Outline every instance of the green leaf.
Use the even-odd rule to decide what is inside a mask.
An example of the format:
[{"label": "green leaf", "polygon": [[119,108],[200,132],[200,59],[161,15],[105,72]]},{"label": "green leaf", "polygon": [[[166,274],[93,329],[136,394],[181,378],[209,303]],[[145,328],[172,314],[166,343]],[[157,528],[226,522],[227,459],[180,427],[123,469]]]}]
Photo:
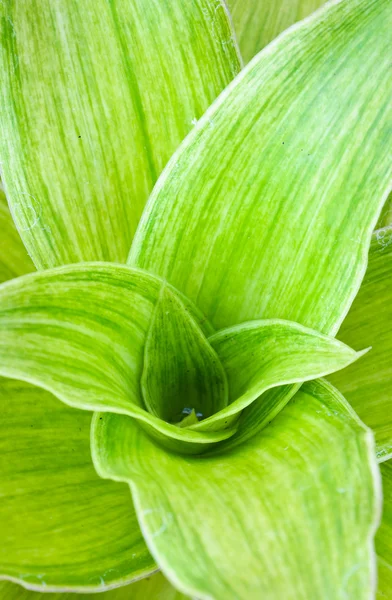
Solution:
[{"label": "green leaf", "polygon": [[295,398],[262,433],[228,453],[207,457],[185,457],[165,451],[148,438],[133,421],[120,415],[106,414],[93,419],[92,440],[93,461],[100,476],[129,482],[142,529],[150,549],[166,576],[183,592],[201,598],[258,598],[303,600],[311,598],[369,599],[374,585],[374,566],[372,543],[381,502],[378,471],[371,432],[361,423],[342,396],[328,384],[320,381],[305,384]]},{"label": "green leaf", "polygon": [[371,234],[386,196],[391,174],[390,152],[392,124],[392,78],[388,76],[392,6],[390,0],[347,0],[329,4],[314,17],[282,36],[261,53],[221,95],[174,156],[155,187],[133,243],[129,264],[141,267],[166,279],[199,307],[217,330],[252,319],[283,319],[297,322],[327,334],[335,334],[351,304],[364,274]]},{"label": "green leaf", "polygon": [[338,387],[352,405],[360,417],[375,433],[377,453],[380,461],[392,457],[392,413],[391,409],[392,391],[392,368],[391,364],[392,346],[392,285],[392,227],[375,231],[370,249],[368,268],[360,290],[339,333],[339,337],[348,344],[353,343],[360,346],[372,346],[371,350],[357,365],[353,364],[345,370],[331,376],[332,383]]},{"label": "green leaf", "polygon": [[34,266],[23,245],[10,214],[6,197],[0,181],[0,229],[1,233],[0,244],[0,283],[5,281],[35,270]]},{"label": "green leaf", "polygon": [[392,225],[392,192],[391,192],[388,197],[388,198],[385,203],[377,225],[377,229],[381,229],[390,225]]},{"label": "green leaf", "polygon": [[376,549],[378,557],[378,583],[377,598],[389,600],[392,596],[392,460],[381,465],[381,470],[384,500],[383,505],[383,512],[381,524],[376,536]]},{"label": "green leaf", "polygon": [[32,589],[100,591],[110,586],[124,584],[152,572],[156,568],[141,534],[127,487],[100,479],[95,472],[90,457],[90,431],[91,415],[65,406],[47,392],[23,382],[0,378],[1,433],[0,472],[0,527],[1,535],[0,558],[0,575],[17,581]]},{"label": "green leaf", "polygon": [[128,586],[101,593],[97,596],[96,594],[87,594],[63,593],[47,595],[47,593],[39,593],[26,590],[15,584],[10,582],[0,582],[0,596],[6,600],[184,600],[186,597],[171,586],[171,585],[160,572],[149,577],[143,579]]},{"label": "green leaf", "polygon": [[230,404],[219,412],[195,425],[191,429],[201,431],[218,430],[226,427],[228,422],[237,417],[239,412],[249,405],[268,389],[283,384],[301,382],[317,378],[341,368],[359,358],[362,354],[356,352],[335,339],[323,335],[295,323],[277,320],[253,321],[222,330],[208,339],[219,357],[227,374],[229,386]]},{"label": "green leaf", "polygon": [[212,102],[238,72],[240,65],[224,1],[212,2],[205,0],[159,2],[151,0],[55,0],[5,0],[0,4],[0,68],[2,75],[0,98],[0,153],[3,177],[16,223],[30,254],[39,269],[68,263],[90,260],[125,261],[135,229],[145,203],[157,177],[175,149]]},{"label": "green leaf", "polygon": [[184,414],[197,413],[202,417],[208,417],[227,405],[228,399],[228,389],[226,376],[218,357],[195,321],[179,300],[165,285],[156,304],[145,344],[143,370],[141,385],[145,405],[150,412],[160,418],[175,423],[181,421]]},{"label": "green leaf", "polygon": [[309,15],[323,4],[326,0],[229,0],[228,4],[231,11],[234,26],[241,52],[245,62],[251,60],[262,48],[268,44],[279,34],[293,24]]},{"label": "green leaf", "polygon": [[[66,404],[88,410],[111,411],[129,415],[140,420],[151,435],[174,448],[189,452],[200,451],[200,443],[206,450],[211,443],[228,438],[234,432],[229,429],[221,432],[201,432],[180,428],[161,419],[145,410],[140,384],[143,369],[144,349],[152,317],[164,282],[147,273],[124,266],[105,263],[84,263],[31,274],[3,284],[0,289],[0,375],[27,381],[49,391]],[[212,330],[207,321],[184,298],[184,303],[207,336]]]}]

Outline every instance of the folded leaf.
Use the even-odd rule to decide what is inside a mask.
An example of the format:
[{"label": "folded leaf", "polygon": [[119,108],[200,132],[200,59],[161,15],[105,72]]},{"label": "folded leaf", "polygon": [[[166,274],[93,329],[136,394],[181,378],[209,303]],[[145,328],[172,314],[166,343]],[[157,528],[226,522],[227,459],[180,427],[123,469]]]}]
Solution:
[{"label": "folded leaf", "polygon": [[214,415],[192,426],[193,430],[205,431],[225,428],[227,423],[268,389],[279,385],[300,382],[317,378],[342,368],[359,358],[362,354],[356,352],[335,339],[323,335],[297,324],[286,321],[271,320],[267,321],[252,321],[230,328],[222,330],[209,338],[209,341],[219,357],[228,377],[230,397],[230,404]]},{"label": "folded leaf", "polygon": [[[257,57],[221,95],[173,157],[155,187],[131,248],[129,264],[144,268],[163,277],[193,301],[217,329],[254,319],[283,319],[293,321],[330,335],[335,335],[355,296],[365,271],[367,254],[372,232],[385,199],[391,176],[390,152],[392,125],[392,79],[388,76],[392,4],[387,0],[347,0],[329,4],[316,15],[283,35]],[[238,442],[257,433],[291,398],[299,386],[290,386],[268,392],[243,412],[236,437]]]},{"label": "folded leaf", "polygon": [[279,34],[293,24],[309,15],[323,4],[325,0],[271,0],[229,0],[228,4],[231,11],[234,26],[241,52],[245,62],[249,61],[265,46],[269,43]]},{"label": "folded leaf", "polygon": [[392,6],[390,0],[346,0],[329,4],[314,17],[282,36],[254,60],[221,95],[173,157],[154,190],[132,246],[129,262],[165,278],[199,307],[216,329],[259,318],[291,320],[327,334],[334,334],[348,310],[364,274],[371,234],[384,201],[391,174],[390,151],[392,133],[392,78],[388,76]]},{"label": "folded leaf", "polygon": [[0,283],[2,282],[35,270],[34,266],[23,245],[10,214],[6,197],[0,182],[0,230],[1,234],[0,241]]},{"label": "folded leaf", "polygon": [[0,98],[0,153],[2,173],[18,228],[37,268],[46,268],[67,263],[90,260],[125,261],[137,223],[154,182],[174,150],[215,98],[238,72],[240,65],[228,16],[223,1],[213,2],[206,0],[160,2],[156,0],[40,0],[38,10],[36,0],[6,0],[0,5],[1,36],[0,67],[2,75]]},{"label": "folded leaf", "polygon": [[126,586],[101,593],[97,596],[96,594],[85,594],[65,593],[51,594],[49,597],[47,593],[39,593],[26,590],[15,584],[10,582],[0,582],[0,591],[1,597],[7,600],[185,600],[186,596],[174,589],[161,573],[158,573],[131,584],[130,586]]},{"label": "folded leaf", "polygon": [[[126,583],[152,572],[156,568],[141,534],[127,487],[100,479],[95,473],[90,457],[90,413],[68,408],[45,391],[22,382],[0,378],[1,433],[0,472],[0,529],[1,533],[0,556],[0,576],[9,577],[32,589],[100,591],[108,587]],[[8,600],[10,596],[7,592],[2,598]]]},{"label": "folded leaf", "polygon": [[354,343],[360,346],[372,346],[372,350],[362,359],[358,365],[354,364],[342,371],[331,376],[332,383],[338,387],[352,405],[360,417],[375,433],[377,453],[380,461],[392,457],[392,365],[391,361],[392,345],[392,227],[379,230],[374,233],[370,250],[368,268],[360,290],[339,333],[339,337],[347,343]]},{"label": "folded leaf", "polygon": [[[200,443],[206,449],[209,444],[229,437],[233,432],[229,430],[215,433],[191,431],[166,422],[146,410],[140,388],[146,339],[163,283],[160,279],[143,272],[126,266],[100,263],[86,263],[31,274],[3,284],[0,289],[0,375],[30,382],[49,391],[66,404],[83,409],[119,412],[141,420],[150,433],[162,441],[184,451],[200,451]],[[212,332],[209,324],[189,303],[185,305],[206,336]]]},{"label": "folded leaf", "polygon": [[381,524],[376,536],[376,546],[378,562],[378,581],[377,598],[389,600],[392,596],[392,460],[381,465],[381,470],[383,489],[383,512]]},{"label": "folded leaf", "polygon": [[145,404],[151,413],[167,421],[175,423],[180,422],[184,416],[193,412],[196,417],[208,417],[227,405],[228,399],[228,389],[226,375],[218,357],[195,321],[176,296],[165,286],[162,290],[154,311],[146,341],[144,352],[143,374],[141,380],[142,391]]},{"label": "folded leaf", "polygon": [[166,576],[183,592],[199,598],[231,599],[267,597],[272,600],[322,598],[368,600],[374,587],[374,566],[372,543],[381,502],[378,471],[371,432],[358,419],[343,397],[326,382],[313,382],[304,385],[295,398],[262,433],[230,452],[206,458],[181,456],[165,451],[148,438],[132,420],[119,415],[104,414],[93,419],[92,450],[94,463],[100,476],[129,482],[142,529],[150,549]]}]

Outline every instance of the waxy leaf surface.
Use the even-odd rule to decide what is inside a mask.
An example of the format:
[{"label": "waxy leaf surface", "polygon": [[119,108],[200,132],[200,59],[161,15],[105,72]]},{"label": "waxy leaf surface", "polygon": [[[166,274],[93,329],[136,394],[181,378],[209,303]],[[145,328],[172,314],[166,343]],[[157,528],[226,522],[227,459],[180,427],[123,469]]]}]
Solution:
[{"label": "waxy leaf surface", "polygon": [[0,155],[2,173],[18,228],[37,268],[46,268],[79,261],[104,260],[125,262],[133,235],[145,203],[157,177],[175,149],[212,102],[238,72],[240,65],[226,8],[223,1],[196,0],[163,2],[158,0],[6,0],[0,4],[0,68],[2,75],[0,95]]},{"label": "waxy leaf surface", "polygon": [[129,482],[143,533],[150,549],[166,576],[183,592],[201,599],[255,599],[265,596],[272,600],[305,600],[320,598],[368,600],[374,589],[374,561],[372,540],[378,521],[381,503],[378,471],[371,432],[360,422],[344,398],[331,386],[323,382],[311,382],[304,385],[296,396],[262,433],[229,452],[209,457],[186,457],[167,452],[148,438],[134,421],[120,415],[105,415],[105,420],[94,417],[92,435],[92,453],[95,466],[101,476]]}]

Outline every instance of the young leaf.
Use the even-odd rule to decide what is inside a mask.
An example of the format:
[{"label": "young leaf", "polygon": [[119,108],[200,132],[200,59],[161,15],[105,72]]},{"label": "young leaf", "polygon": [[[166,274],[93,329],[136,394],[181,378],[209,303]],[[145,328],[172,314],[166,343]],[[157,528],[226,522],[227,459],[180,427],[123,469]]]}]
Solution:
[{"label": "young leaf", "polygon": [[[193,431],[166,422],[146,410],[140,388],[146,339],[157,302],[164,282],[144,272],[126,266],[101,263],[86,263],[82,265],[67,266],[30,275],[2,284],[0,297],[0,375],[28,381],[49,391],[66,404],[88,410],[111,411],[129,415],[139,420],[149,433],[174,448],[189,452],[200,451],[200,444],[207,445],[228,438],[234,431],[210,432]],[[188,302],[187,307],[205,335],[211,334],[211,328],[206,321]]]},{"label": "young leaf", "polygon": [[10,214],[6,197],[0,181],[0,230],[1,234],[0,241],[0,283],[5,281],[35,270],[34,266],[23,245]]},{"label": "young leaf", "polygon": [[[156,567],[145,545],[127,487],[100,479],[95,472],[90,457],[90,432],[91,414],[66,407],[47,392],[23,382],[0,378],[0,405],[1,409],[0,432],[1,443],[0,462],[0,528],[1,534],[0,557],[0,577],[12,578],[30,589],[101,591],[114,585],[124,584],[154,571]],[[11,593],[3,595],[2,599],[9,600]],[[19,587],[19,598],[23,597]]]},{"label": "young leaf", "polygon": [[202,418],[210,416],[226,406],[228,402],[228,389],[226,375],[218,357],[197,324],[181,302],[168,288],[164,285],[155,308],[145,345],[143,371],[141,382],[143,397],[147,409],[153,414],[168,422],[179,423],[185,415],[194,412]]},{"label": "young leaf", "polygon": [[85,594],[65,593],[51,594],[32,592],[10,582],[0,582],[0,596],[6,600],[184,600],[188,598],[176,590],[164,577],[161,573],[157,573],[132,584],[98,594]]},{"label": "young leaf", "polygon": [[245,62],[251,60],[262,48],[268,44],[279,34],[293,24],[309,15],[323,4],[326,0],[229,0],[228,4],[231,12],[235,30],[242,55]]},{"label": "young leaf", "polygon": [[135,229],[145,203],[157,177],[177,146],[216,97],[238,72],[240,65],[224,1],[199,0],[162,2],[153,0],[40,0],[38,9],[36,0],[4,0],[0,5],[0,69],[3,77],[0,95],[0,152],[2,172],[14,217],[25,244],[39,269],[78,261],[97,260],[125,261]]},{"label": "young leaf", "polygon": [[392,461],[388,461],[381,466],[381,470],[383,489],[383,512],[381,524],[376,536],[376,548],[378,560],[378,581],[377,598],[389,600],[392,596]]},{"label": "young leaf", "polygon": [[223,330],[210,337],[209,341],[219,357],[228,377],[230,396],[230,404],[219,412],[197,424],[192,426],[192,430],[207,431],[216,431],[226,427],[239,412],[250,404],[268,389],[284,384],[300,382],[317,378],[342,368],[356,360],[362,355],[340,342],[297,324],[286,321],[271,320],[267,321],[253,321]]},{"label": "young leaf", "polygon": [[315,16],[283,35],[261,53],[221,95],[174,156],[155,187],[133,243],[129,263],[162,276],[195,303],[217,329],[253,319],[279,318],[294,321],[327,334],[335,334],[355,295],[365,271],[367,253],[372,231],[385,198],[391,175],[390,153],[392,129],[392,79],[389,75],[390,32],[392,25],[392,3],[388,0],[347,0],[330,3]]},{"label": "young leaf", "polygon": [[372,346],[371,352],[361,360],[359,365],[353,364],[345,370],[330,377],[332,382],[343,393],[361,418],[375,432],[377,455],[381,461],[392,457],[392,369],[391,365],[392,343],[392,227],[375,231],[370,249],[368,268],[361,288],[339,333],[339,337],[347,343],[354,343],[360,346]]},{"label": "young leaf", "polygon": [[326,382],[313,382],[304,385],[295,398],[262,433],[230,452],[206,458],[181,456],[167,452],[152,442],[131,420],[118,415],[106,414],[93,419],[92,450],[94,463],[101,476],[129,482],[142,529],[150,549],[167,577],[183,592],[202,599],[217,598],[233,599],[266,597],[273,599],[325,598],[367,600],[374,590],[374,567],[372,540],[378,522],[381,499],[378,471],[371,432],[361,423],[342,396]]}]

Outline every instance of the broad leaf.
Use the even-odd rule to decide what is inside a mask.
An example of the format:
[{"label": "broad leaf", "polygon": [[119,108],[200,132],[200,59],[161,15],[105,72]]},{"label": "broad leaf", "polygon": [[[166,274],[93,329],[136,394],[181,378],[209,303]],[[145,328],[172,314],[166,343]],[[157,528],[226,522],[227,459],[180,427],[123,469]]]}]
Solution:
[{"label": "broad leaf", "polygon": [[245,62],[253,58],[262,48],[268,44],[279,34],[293,24],[309,15],[323,4],[326,0],[229,0],[228,4],[231,11],[234,26],[241,52]]},{"label": "broad leaf", "polygon": [[244,70],[219,98],[173,157],[154,190],[132,246],[129,262],[165,278],[198,306],[217,329],[258,318],[287,319],[329,334],[336,332],[356,293],[364,273],[371,234],[384,201],[391,174],[390,152],[392,124],[392,78],[388,77],[392,5],[390,1],[347,0],[329,5],[315,17],[283,35]]},{"label": "broad leaf", "polygon": [[360,346],[372,346],[371,351],[357,365],[353,364],[348,368],[331,376],[332,383],[338,387],[352,405],[360,417],[375,433],[377,452],[380,461],[392,457],[392,291],[392,227],[379,230],[374,233],[369,255],[369,265],[362,285],[338,336],[348,344],[354,343]]},{"label": "broad leaf", "polygon": [[[156,567],[148,551],[140,531],[127,487],[103,480],[96,475],[90,457],[90,414],[67,407],[45,391],[22,382],[0,378],[1,431],[0,474],[0,529],[1,533],[0,556],[0,576],[9,577],[32,589],[99,591],[111,586],[126,583],[152,572]],[[6,600],[10,596],[0,596]]]},{"label": "broad leaf", "polygon": [[0,153],[2,173],[18,228],[37,267],[42,268],[86,260],[125,261],[137,223],[155,180],[178,145],[211,103],[237,73],[240,66],[227,13],[223,2],[206,0],[159,2],[152,0],[41,0],[6,0],[0,3],[0,68],[2,75],[0,98]]},{"label": "broad leaf", "polygon": [[[261,391],[282,383],[302,381],[342,368],[358,357],[357,353],[337,341],[297,325],[277,322],[248,324],[218,334],[211,347],[205,335],[212,332],[207,322],[189,302],[185,305],[173,289],[162,292],[167,286],[163,281],[142,271],[125,266],[100,263],[88,263],[54,269],[22,277],[2,285],[0,292],[0,375],[24,380],[47,389],[62,401],[74,407],[125,414],[138,419],[150,434],[173,449],[189,453],[207,451],[212,444],[231,437],[236,430],[229,417],[256,399]],[[199,426],[177,427],[176,411],[183,408],[200,409],[195,396],[208,386],[214,392],[205,398],[211,405],[209,414],[227,404],[226,378],[219,361],[220,351],[232,381],[233,393],[242,395],[227,410],[223,408]],[[238,372],[243,369],[246,357],[249,363],[253,361],[253,380],[240,379]],[[219,389],[223,395],[219,403],[212,406]],[[246,352],[240,347],[246,340],[252,346]],[[232,357],[230,349],[238,346],[238,355]],[[198,361],[194,381],[192,371]],[[175,338],[182,340],[176,349]]]},{"label": "broad leaf", "polygon": [[383,489],[383,512],[381,524],[376,536],[376,547],[378,559],[378,583],[377,598],[388,600],[392,597],[392,460],[381,465],[381,470]]},{"label": "broad leaf", "polygon": [[[329,4],[315,16],[283,35],[256,58],[221,95],[173,157],[154,190],[132,245],[129,263],[160,275],[193,300],[217,329],[253,319],[279,319],[291,320],[330,335],[334,335],[352,303],[366,269],[366,260],[371,234],[386,196],[391,174],[390,153],[392,125],[392,79],[388,76],[392,4],[388,1],[347,0]],[[257,433],[285,404],[298,388],[291,386],[267,392],[242,415],[237,442]]]},{"label": "broad leaf", "polygon": [[0,282],[5,281],[35,270],[34,266],[23,245],[14,223],[11,217],[6,198],[0,181],[0,184],[0,278]]},{"label": "broad leaf", "polygon": [[133,420],[119,415],[102,415],[93,420],[92,442],[93,460],[100,475],[130,483],[137,512],[149,548],[167,577],[182,591],[202,599],[217,598],[234,599],[267,597],[272,600],[322,598],[367,600],[374,589],[372,539],[377,524],[381,498],[372,434],[358,419],[346,401],[329,384],[312,382],[304,385],[295,398],[262,433],[230,452],[210,457],[187,457],[169,453],[149,439]]},{"label": "broad leaf", "polygon": [[185,415],[193,411],[196,417],[208,417],[226,406],[228,402],[228,390],[226,375],[219,359],[198,325],[176,296],[164,285],[153,314],[145,345],[144,354],[143,371],[141,382],[143,397],[146,406],[151,413],[165,420],[176,423],[181,421]]},{"label": "broad leaf", "polygon": [[[157,302],[164,282],[144,272],[126,266],[101,263],[87,263],[82,265],[72,265],[25,276],[2,285],[0,295],[0,375],[27,381],[48,390],[63,402],[75,407],[90,410],[112,411],[130,415],[142,421],[150,433],[164,442],[184,451],[200,451],[199,444],[209,444],[229,437],[233,432],[229,430],[216,433],[191,431],[166,422],[146,410],[140,388],[146,339]],[[205,334],[211,333],[211,328],[203,317],[188,302],[187,307]]]},{"label": "broad leaf", "polygon": [[357,353],[340,342],[297,324],[286,321],[271,320],[267,321],[252,321],[231,328],[225,329],[210,337],[209,341],[219,357],[227,374],[229,385],[230,405],[196,425],[192,426],[193,430],[216,431],[227,426],[226,424],[236,417],[240,411],[249,405],[268,389],[283,384],[300,382],[317,378],[334,371],[358,359],[363,353]]},{"label": "broad leaf", "polygon": [[6,600],[185,600],[185,596],[173,588],[170,583],[166,580],[162,574],[158,573],[134,583],[129,586],[125,586],[98,594],[86,594],[64,593],[50,594],[33,592],[22,588],[14,583],[8,582],[0,582],[0,596]]}]

